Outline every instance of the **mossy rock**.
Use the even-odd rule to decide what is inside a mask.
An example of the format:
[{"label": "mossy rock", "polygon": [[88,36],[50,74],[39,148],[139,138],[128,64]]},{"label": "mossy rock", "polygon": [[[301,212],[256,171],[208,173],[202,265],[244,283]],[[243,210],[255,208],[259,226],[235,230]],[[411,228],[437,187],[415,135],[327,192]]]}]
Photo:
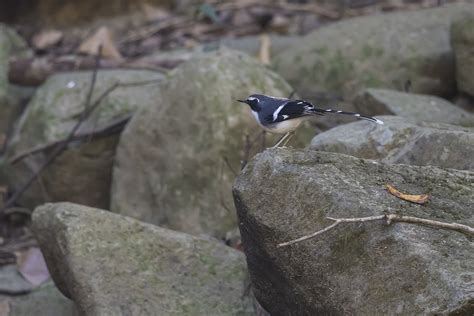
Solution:
[{"label": "mossy rock", "polygon": [[[122,135],[118,149],[114,172],[111,207],[113,211],[162,226],[194,234],[208,234],[222,238],[237,225],[231,194],[232,183],[244,157],[250,158],[263,147],[258,139],[261,129],[256,123],[248,107],[235,101],[257,92],[286,98],[291,92],[291,87],[279,76],[245,54],[226,49],[222,49],[208,54],[201,54],[180,66],[159,89],[156,106],[144,109],[134,117]],[[298,130],[295,145],[307,145],[314,134],[313,129],[304,127]],[[257,139],[249,155],[245,154],[246,134],[252,140]],[[271,137],[266,146],[273,144],[276,138]]]},{"label": "mossy rock", "polygon": [[[474,313],[474,284],[472,280],[472,263],[474,259],[474,242],[472,237],[456,231],[403,223],[386,224],[382,221],[359,223],[344,223],[311,239],[290,246],[278,248],[277,244],[314,233],[334,223],[325,218],[349,218],[381,215],[391,213],[473,226],[474,172],[440,168],[432,166],[391,165],[341,154],[310,150],[272,149],[257,155],[236,180],[234,193],[243,245],[256,297],[265,309],[272,315],[454,315],[470,315]],[[423,205],[412,204],[387,193],[385,184],[390,184],[406,194],[429,194],[429,201]]]},{"label": "mossy rock", "polygon": [[[91,82],[91,71],[56,74],[52,76],[38,89],[19,120],[7,149],[2,173],[7,174],[7,182],[12,190],[18,189],[34,171],[45,161],[47,156],[53,151],[53,147],[25,158],[15,164],[9,164],[10,159],[36,148],[65,139],[79,120],[84,110],[85,102]],[[109,194],[113,159],[118,138],[117,132],[70,143],[68,148],[50,165],[23,195],[18,203],[31,208],[48,201],[71,201],[92,206],[107,208],[109,204]],[[121,87],[111,92],[100,104],[88,119],[84,121],[77,133],[86,133],[103,128],[132,114],[140,107],[151,107],[157,100],[154,93],[159,82],[165,76],[157,72],[140,70],[108,70],[99,71],[92,99],[92,103],[109,88],[116,83],[143,82],[149,80],[157,80],[157,83],[140,86]]]},{"label": "mossy rock", "polygon": [[456,77],[458,88],[459,90],[472,96],[474,96],[474,75],[473,77],[474,69],[474,13],[472,11],[463,15],[454,21],[451,28],[451,42],[454,50],[456,69]]},{"label": "mossy rock", "polygon": [[355,97],[354,104],[356,111],[363,113],[368,113],[371,115],[395,115],[419,122],[432,122],[449,124],[470,127],[474,127],[474,115],[446,100],[435,96],[410,93],[401,92],[392,90],[368,88],[362,91]]},{"label": "mossy rock", "polygon": [[254,315],[251,296],[246,290],[248,283],[244,254],[215,240],[201,238],[169,230],[105,211],[69,203],[44,204],[35,210],[33,217],[33,228],[52,276],[59,289],[74,301],[83,315]]},{"label": "mossy rock", "polygon": [[474,9],[473,4],[453,4],[433,9],[361,17],[343,21],[316,30],[301,39],[299,44],[294,44],[276,57],[274,63],[274,69],[292,84],[302,96],[311,96],[325,94],[337,95],[349,100],[360,90],[367,87],[388,88],[398,90],[403,90],[407,82],[411,82],[412,92],[448,96],[455,94],[455,79],[453,57],[449,31],[451,20],[460,13]]},{"label": "mossy rock", "polygon": [[376,159],[386,163],[400,163],[414,165],[430,165],[440,167],[474,171],[474,129],[445,124],[433,123],[420,123],[413,119],[394,116],[378,116],[385,124],[374,126],[370,123],[361,121],[339,126],[316,136],[312,140],[310,148],[316,150],[346,154],[365,159]]}]

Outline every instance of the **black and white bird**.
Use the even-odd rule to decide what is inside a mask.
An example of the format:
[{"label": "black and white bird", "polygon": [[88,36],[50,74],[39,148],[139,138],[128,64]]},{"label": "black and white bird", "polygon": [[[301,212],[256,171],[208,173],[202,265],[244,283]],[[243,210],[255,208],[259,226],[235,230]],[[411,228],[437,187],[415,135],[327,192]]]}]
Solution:
[{"label": "black and white bird", "polygon": [[302,122],[318,115],[324,115],[329,113],[347,115],[366,120],[383,125],[383,122],[374,117],[364,116],[358,113],[329,109],[316,108],[314,105],[307,101],[301,100],[293,100],[285,98],[280,98],[258,94],[253,94],[244,100],[236,100],[239,102],[245,103],[249,105],[255,118],[261,127],[266,131],[276,134],[285,134],[273,147],[277,147],[285,141],[284,145],[286,145],[291,137]]}]

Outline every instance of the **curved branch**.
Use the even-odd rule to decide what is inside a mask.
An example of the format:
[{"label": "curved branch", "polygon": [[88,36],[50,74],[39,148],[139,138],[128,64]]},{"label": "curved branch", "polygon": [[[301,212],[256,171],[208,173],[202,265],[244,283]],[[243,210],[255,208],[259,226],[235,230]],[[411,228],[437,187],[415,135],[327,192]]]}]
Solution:
[{"label": "curved branch", "polygon": [[383,220],[389,225],[395,222],[399,222],[423,225],[424,226],[429,226],[435,228],[451,230],[460,232],[470,236],[474,236],[474,227],[457,223],[449,223],[433,220],[409,216],[405,216],[394,214],[387,214],[383,215],[355,218],[336,218],[328,217],[326,218],[335,222],[323,229],[302,237],[278,244],[276,248],[284,247],[313,238],[334,228],[341,223],[352,223],[359,222],[357,223],[365,222]]}]

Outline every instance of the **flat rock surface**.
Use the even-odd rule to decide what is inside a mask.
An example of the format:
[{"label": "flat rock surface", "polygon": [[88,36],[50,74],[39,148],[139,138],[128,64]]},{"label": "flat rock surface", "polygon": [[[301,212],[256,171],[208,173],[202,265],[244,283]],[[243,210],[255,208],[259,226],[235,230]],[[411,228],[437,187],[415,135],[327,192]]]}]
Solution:
[{"label": "flat rock surface", "polygon": [[361,158],[376,159],[386,163],[399,163],[415,165],[431,165],[440,167],[474,171],[474,128],[470,128],[438,123],[420,123],[412,119],[393,116],[379,116],[385,125],[375,125],[365,121],[361,121],[339,126],[318,135],[314,137],[309,148],[317,150],[346,154]]},{"label": "flat rock surface", "polygon": [[[473,226],[474,184],[474,173],[430,166],[389,165],[335,153],[281,149],[272,149],[256,156],[237,179],[234,188],[234,197],[240,221],[241,234],[256,297],[271,315],[341,315],[448,314],[471,315],[474,311],[474,282],[472,267],[474,260],[474,243],[472,239],[456,231],[434,229],[418,225],[398,223],[387,226],[380,222],[343,224],[315,238],[287,247],[277,248],[277,244],[312,233],[332,224],[326,217],[344,218],[361,217],[393,213],[448,222],[456,222]],[[403,192],[414,194],[428,193],[430,197],[427,205],[412,204],[389,194],[384,187],[388,182]]]},{"label": "flat rock surface", "polygon": [[369,88],[358,94],[354,101],[356,111],[372,115],[395,115],[420,122],[435,122],[442,123],[465,126],[474,126],[474,115],[453,104],[441,98],[433,96],[399,92],[394,90],[378,89]]},{"label": "flat rock surface", "polygon": [[253,306],[246,282],[247,272],[243,254],[214,240],[201,238],[165,229],[112,213],[79,205],[68,203],[44,204],[35,210],[33,217],[33,229],[37,237],[52,276],[59,289],[76,303],[81,313],[87,315],[253,315]]}]

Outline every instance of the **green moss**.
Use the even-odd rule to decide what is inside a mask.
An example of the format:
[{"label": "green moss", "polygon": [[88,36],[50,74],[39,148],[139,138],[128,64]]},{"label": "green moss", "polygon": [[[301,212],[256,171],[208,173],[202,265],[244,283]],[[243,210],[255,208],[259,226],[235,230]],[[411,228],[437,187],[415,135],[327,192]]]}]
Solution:
[{"label": "green moss", "polygon": [[339,49],[336,53],[329,61],[327,68],[325,80],[328,87],[339,91],[341,82],[345,82],[346,80],[351,74],[354,69],[354,66],[351,60],[346,57]]},{"label": "green moss", "polygon": [[369,58],[378,57],[376,58],[383,56],[384,52],[384,50],[380,47],[372,46],[368,44],[365,44],[361,49],[361,55],[366,58],[369,59]]},{"label": "green moss", "polygon": [[327,55],[329,51],[328,47],[324,46],[322,47],[317,47],[312,50],[315,54],[320,55]]}]

